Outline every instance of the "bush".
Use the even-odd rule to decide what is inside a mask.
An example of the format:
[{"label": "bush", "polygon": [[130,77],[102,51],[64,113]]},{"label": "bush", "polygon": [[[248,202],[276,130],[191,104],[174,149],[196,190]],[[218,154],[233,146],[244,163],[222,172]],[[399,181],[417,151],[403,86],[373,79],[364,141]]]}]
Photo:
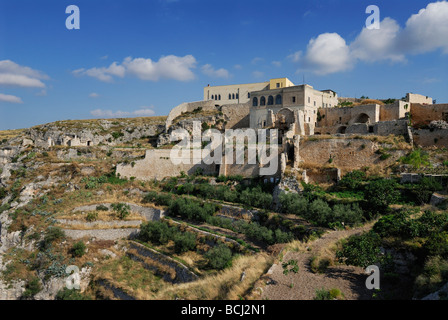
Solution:
[{"label": "bush", "polygon": [[96,212],[89,212],[86,217],[86,219],[88,222],[92,222],[98,220],[98,213]]},{"label": "bush", "polygon": [[41,249],[47,249],[54,241],[64,239],[65,237],[65,233],[61,228],[57,227],[49,226],[51,227],[48,227],[45,233],[44,238],[41,242],[40,245]]},{"label": "bush", "polygon": [[401,158],[400,161],[405,164],[409,164],[413,166],[416,170],[422,166],[430,166],[429,158],[429,154],[421,149],[416,149],[406,156]]},{"label": "bush", "polygon": [[196,235],[190,232],[186,232],[184,233],[178,233],[174,236],[175,252],[179,254],[192,250],[196,249]]},{"label": "bush", "polygon": [[80,293],[80,290],[73,289],[71,290],[64,287],[62,290],[59,290],[55,298],[55,300],[90,300],[92,299],[88,296],[84,295]]},{"label": "bush", "polygon": [[443,189],[442,185],[437,181],[433,178],[425,177],[424,176],[411,192],[414,195],[418,202],[422,204],[429,203],[432,195],[435,191],[439,191]]},{"label": "bush", "polygon": [[150,222],[143,223],[140,228],[139,239],[145,242],[151,242],[157,244],[166,244],[172,237],[173,232],[171,228],[165,222],[157,221],[148,221]]},{"label": "bush", "polygon": [[314,299],[315,300],[341,300],[345,297],[344,296],[340,290],[334,288],[330,290],[327,290],[323,288],[321,289],[316,290],[316,295]]},{"label": "bush", "polygon": [[307,199],[297,194],[290,193],[288,194],[282,193],[279,198],[281,206],[281,211],[284,213],[289,213],[294,214],[300,216],[306,216],[307,213],[308,203]]},{"label": "bush", "polygon": [[380,236],[376,233],[372,232],[362,234],[350,237],[347,242],[343,245],[343,249],[336,252],[336,256],[340,262],[344,262],[345,264],[350,265],[359,266],[365,268],[370,265],[380,262],[382,260],[380,248],[381,240]]},{"label": "bush", "polygon": [[362,183],[362,182],[366,180],[366,176],[365,172],[357,170],[348,173],[339,181],[338,186],[352,190],[358,190]]},{"label": "bush", "polygon": [[318,200],[315,200],[309,205],[307,214],[306,218],[314,222],[318,225],[323,226],[327,226],[329,221],[331,221],[332,217],[332,210],[328,204],[324,201],[320,199],[316,199]]},{"label": "bush", "polygon": [[205,257],[209,260],[208,264],[212,269],[221,270],[229,266],[230,266],[232,257],[232,252],[230,248],[223,244],[221,244],[209,250],[205,255]]},{"label": "bush", "polygon": [[123,203],[119,203],[115,204],[115,203],[111,205],[111,208],[116,212],[118,217],[122,220],[126,218],[126,217],[130,215],[130,205]]},{"label": "bush", "polygon": [[86,252],[86,245],[81,241],[77,242],[72,246],[71,252],[74,257],[82,257]]},{"label": "bush", "polygon": [[365,197],[373,211],[382,212],[386,210],[390,204],[398,201],[400,194],[397,189],[397,185],[395,181],[391,180],[384,179],[381,179],[370,182],[365,191]]},{"label": "bush", "polygon": [[424,247],[428,254],[428,255],[433,256],[440,256],[446,258],[448,257],[448,232],[439,232],[431,235],[425,244]]},{"label": "bush", "polygon": [[0,199],[2,199],[6,197],[7,193],[6,189],[2,187],[0,187]]},{"label": "bush", "polygon": [[101,204],[102,205],[98,205],[96,208],[97,211],[107,211],[109,210],[107,206]]},{"label": "bush", "polygon": [[42,291],[42,287],[40,283],[40,280],[36,277],[35,277],[30,280],[28,280],[25,286],[25,290],[22,295],[25,298],[31,298],[33,297],[41,291]]}]

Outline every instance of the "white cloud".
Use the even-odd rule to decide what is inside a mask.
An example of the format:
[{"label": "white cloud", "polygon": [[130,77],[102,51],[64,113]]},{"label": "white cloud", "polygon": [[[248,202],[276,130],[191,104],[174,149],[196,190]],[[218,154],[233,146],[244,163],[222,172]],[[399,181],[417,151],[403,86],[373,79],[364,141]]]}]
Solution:
[{"label": "white cloud", "polygon": [[252,76],[255,78],[259,79],[264,77],[264,73],[260,71],[254,71],[253,73],[252,71]]},{"label": "white cloud", "polygon": [[243,68],[242,65],[238,64],[234,65],[234,68],[237,70],[241,70]]},{"label": "white cloud", "polygon": [[191,69],[196,67],[196,59],[191,55],[180,57],[171,55],[160,58],[157,62],[144,58],[135,58],[129,57],[125,58],[122,64],[115,62],[108,67],[94,68],[87,69],[83,68],[72,71],[73,75],[85,75],[96,78],[101,81],[105,82],[109,82],[113,81],[114,77],[118,77],[122,78],[128,75],[134,76],[142,80],[158,81],[161,79],[172,79],[180,81],[186,81],[193,80],[195,77]]},{"label": "white cloud", "polygon": [[442,1],[428,4],[426,8],[420,10],[418,14],[414,14],[407,20],[405,28],[401,35],[399,44],[403,49],[412,53],[423,53],[433,51],[437,49],[442,48],[445,54],[448,54],[448,1]]},{"label": "white cloud", "polygon": [[146,80],[157,81],[161,79],[171,79],[181,81],[186,81],[193,80],[195,76],[191,69],[196,67],[196,59],[191,55],[180,57],[172,55],[161,57],[158,62],[155,62],[150,59],[138,58],[133,59],[130,57],[126,58],[123,63],[127,73],[135,76],[142,80]]},{"label": "white cloud", "polygon": [[141,107],[140,109],[132,111],[123,111],[119,110],[117,111],[109,110],[97,109],[93,110],[90,112],[92,116],[100,118],[115,118],[136,117],[144,117],[153,116],[155,113],[152,107]]},{"label": "white cloud", "polygon": [[23,101],[19,97],[11,95],[8,95],[0,93],[0,102],[17,103],[23,103]]},{"label": "white cloud", "polygon": [[302,51],[298,51],[288,56],[291,61],[298,63],[305,69],[321,75],[329,74],[349,70],[359,61],[368,62],[389,61],[393,63],[406,62],[406,55],[413,54],[420,54],[433,51],[441,48],[444,54],[448,54],[448,1],[440,1],[428,4],[426,8],[422,9],[408,19],[404,28],[400,28],[399,24],[394,19],[387,17],[380,24],[380,29],[371,29],[363,28],[357,37],[349,46],[338,33],[327,33],[321,34],[315,39],[311,39],[303,58]]},{"label": "white cloud", "polygon": [[251,64],[255,65],[259,63],[264,61],[264,59],[260,57],[256,57],[252,59]]},{"label": "white cloud", "polygon": [[273,65],[277,67],[281,67],[282,64],[281,61],[272,61],[272,65]]},{"label": "white cloud", "polygon": [[299,62],[302,57],[303,52],[302,51],[298,51],[288,56],[288,60],[289,59],[293,62]]},{"label": "white cloud", "polygon": [[0,63],[0,85],[10,86],[27,87],[31,87],[44,88],[45,84],[40,80],[46,80],[50,78],[47,75],[41,72],[25,66],[22,66],[10,60],[2,60]]},{"label": "white cloud", "polygon": [[345,41],[338,33],[325,33],[320,35],[315,39],[311,39],[308,45],[306,56],[304,57],[305,61],[305,67],[310,68],[317,74],[324,75],[347,70],[352,68],[353,66],[350,56],[350,50]]},{"label": "white cloud", "polygon": [[212,65],[208,64],[204,65],[201,69],[202,70],[203,74],[213,78],[224,78],[226,79],[230,77],[228,70],[221,68],[217,70],[214,69]]},{"label": "white cloud", "polygon": [[98,98],[100,95],[94,92],[92,93],[90,93],[89,96],[91,98]]},{"label": "white cloud", "polygon": [[113,62],[109,67],[95,68],[87,69],[87,70],[83,68],[79,69],[73,71],[73,74],[78,75],[85,75],[96,78],[101,81],[106,82],[110,82],[113,80],[113,76],[122,77],[120,78],[124,77],[125,73],[125,68],[122,66],[117,64],[117,62]]},{"label": "white cloud", "polygon": [[405,57],[404,54],[398,52],[397,47],[397,38],[400,31],[400,27],[396,21],[390,18],[385,18],[380,25],[380,29],[373,29],[371,30],[364,28],[355,40],[350,46],[353,57],[362,61],[373,62],[383,60],[389,60],[393,62],[398,62],[405,61]]}]

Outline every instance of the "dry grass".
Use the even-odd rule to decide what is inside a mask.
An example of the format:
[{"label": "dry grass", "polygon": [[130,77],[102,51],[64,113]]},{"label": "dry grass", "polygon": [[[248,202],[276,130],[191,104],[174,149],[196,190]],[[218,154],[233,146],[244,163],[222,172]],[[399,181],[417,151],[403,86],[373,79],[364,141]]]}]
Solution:
[{"label": "dry grass", "polygon": [[8,140],[16,137],[22,134],[25,130],[26,129],[15,129],[13,130],[1,130],[0,133],[0,141],[4,140],[4,139]]},{"label": "dry grass", "polygon": [[[156,299],[173,299],[178,298],[192,300],[236,300],[245,296],[252,288],[254,283],[265,273],[272,263],[272,258],[263,253],[250,256],[242,256],[235,259],[232,267],[214,275],[207,276],[195,282],[182,284],[167,288],[156,295]],[[245,272],[245,279],[241,281],[242,272]]]}]

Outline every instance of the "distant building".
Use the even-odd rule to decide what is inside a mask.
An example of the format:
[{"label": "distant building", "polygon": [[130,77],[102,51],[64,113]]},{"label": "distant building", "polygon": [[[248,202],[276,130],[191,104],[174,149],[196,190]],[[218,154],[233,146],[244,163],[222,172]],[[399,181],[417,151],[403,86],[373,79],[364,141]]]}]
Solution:
[{"label": "distant building", "polygon": [[407,92],[406,98],[406,102],[411,103],[416,103],[426,105],[432,105],[433,103],[433,99],[430,97],[418,94],[408,93]]}]

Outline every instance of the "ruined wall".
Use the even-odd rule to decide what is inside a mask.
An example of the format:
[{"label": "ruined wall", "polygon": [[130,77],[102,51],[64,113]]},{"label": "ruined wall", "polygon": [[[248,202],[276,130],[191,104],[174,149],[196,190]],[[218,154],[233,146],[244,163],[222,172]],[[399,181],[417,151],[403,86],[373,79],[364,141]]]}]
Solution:
[{"label": "ruined wall", "polygon": [[334,138],[332,139],[310,138],[300,140],[300,149],[299,153],[301,162],[303,162],[307,165],[318,166],[326,166],[331,165],[340,169],[344,172],[346,172],[365,167],[380,164],[385,165],[389,165],[393,163],[400,157],[405,155],[405,152],[397,151],[390,151],[392,156],[386,160],[380,160],[380,155],[376,153],[380,148],[380,145],[376,142],[366,139],[347,138],[341,139]]},{"label": "ruined wall", "polygon": [[432,121],[437,120],[441,120],[448,121],[448,104],[436,104],[432,105],[412,104],[410,112],[413,125],[428,125]]},{"label": "ruined wall", "polygon": [[244,104],[224,105],[221,110],[227,122],[225,126],[226,129],[233,129],[246,128],[250,127],[250,106],[249,102]]},{"label": "ruined wall", "polygon": [[199,101],[197,102],[183,103],[179,105],[171,110],[166,121],[166,131],[170,127],[174,119],[183,114],[181,113],[191,112],[198,108],[202,108],[205,111],[210,110],[214,110],[216,109],[214,101]]},{"label": "ruined wall", "polygon": [[[116,172],[121,176],[127,178],[134,177],[140,180],[149,181],[155,179],[160,180],[167,177],[179,176],[182,170],[189,175],[193,175],[198,168],[202,168],[205,174],[212,174],[216,173],[216,165],[207,165],[201,162],[195,165],[192,160],[190,164],[181,164],[175,165],[171,159],[171,149],[160,149],[158,150],[147,150],[145,159],[137,161],[133,164],[118,164]],[[173,160],[178,160],[182,157],[174,157]]]},{"label": "ruined wall", "polygon": [[420,129],[418,130],[413,130],[413,134],[414,142],[417,146],[424,147],[439,147],[439,148],[443,147],[448,148],[448,129]]},{"label": "ruined wall", "polygon": [[406,120],[398,120],[394,121],[390,121],[378,122],[374,127],[374,133],[375,135],[386,136],[393,134],[394,135],[404,135],[406,136],[408,132],[408,121]]},{"label": "ruined wall", "polygon": [[410,108],[410,104],[409,102],[399,101],[399,100],[392,104],[384,105],[380,106],[380,121],[391,121],[401,119],[405,117],[407,112],[409,112]]}]

